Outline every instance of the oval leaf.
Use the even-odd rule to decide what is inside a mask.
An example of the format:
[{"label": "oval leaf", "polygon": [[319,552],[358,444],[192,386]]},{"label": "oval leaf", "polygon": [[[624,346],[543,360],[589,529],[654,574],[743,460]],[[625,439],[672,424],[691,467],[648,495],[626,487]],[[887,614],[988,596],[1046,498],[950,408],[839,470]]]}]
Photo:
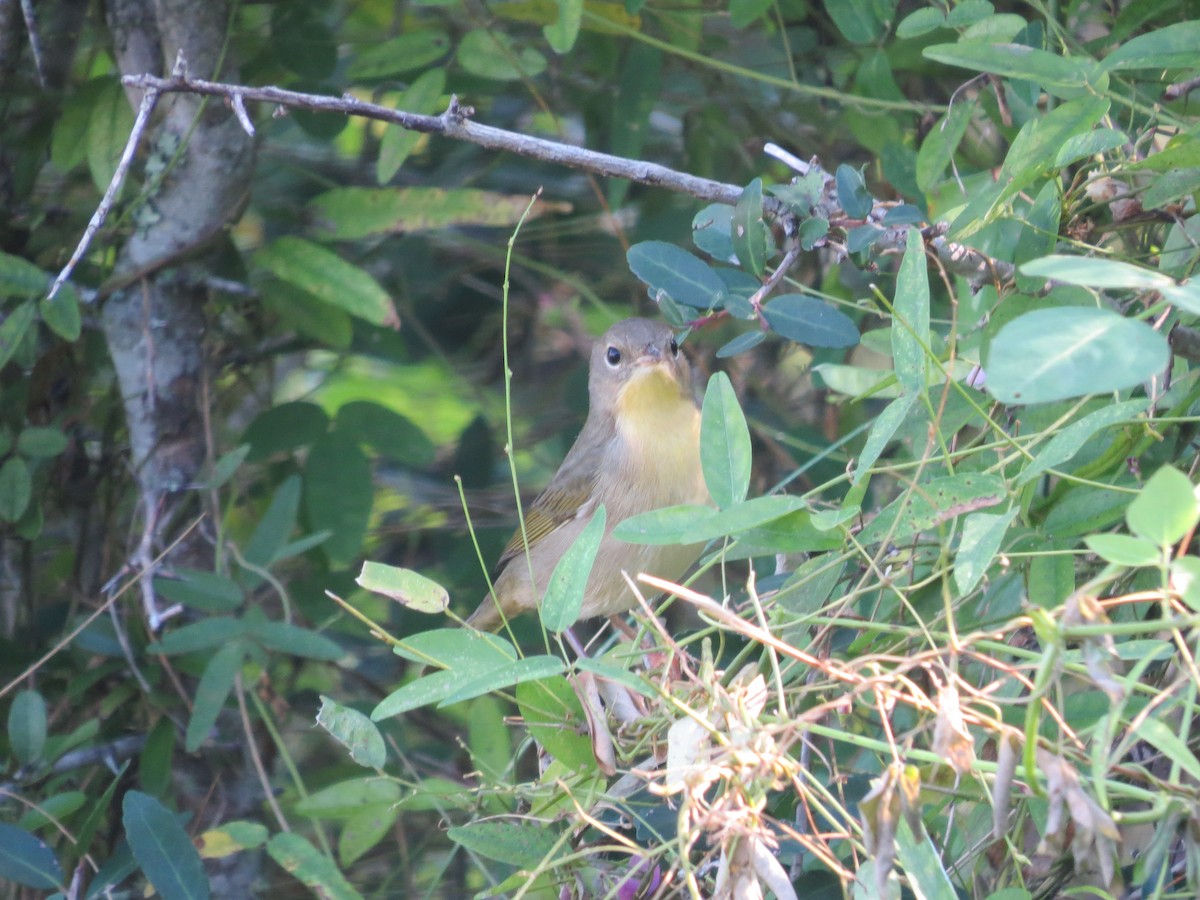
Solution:
[{"label": "oval leaf", "polygon": [[726,291],[725,284],[711,268],[695,256],[672,244],[660,241],[647,241],[632,246],[627,254],[627,261],[634,274],[651,288],[652,293],[663,292],[677,302],[698,309],[709,309],[725,299]]},{"label": "oval leaf", "polygon": [[744,500],[748,491],[751,469],[751,440],[745,418],[729,378],[724,372],[718,372],[711,377],[703,401],[701,423],[701,462],[706,484],[713,499],[719,507],[726,508]]},{"label": "oval leaf", "polygon": [[316,717],[317,723],[348,749],[351,757],[357,764],[374,769],[382,769],[386,761],[386,747],[380,731],[367,716],[353,709],[341,705],[322,695],[320,708]]},{"label": "oval leaf", "polygon": [[786,338],[812,347],[847,347],[856,345],[859,340],[858,330],[851,319],[826,302],[799,294],[787,294],[776,297],[763,307],[763,314],[772,330]]},{"label": "oval leaf", "polygon": [[152,885],[165,900],[206,900],[211,895],[208,878],[199,855],[191,840],[174,815],[153,797],[138,791],[129,791],[123,799],[123,821],[126,837],[135,858]]},{"label": "oval leaf", "polygon": [[38,691],[26,689],[17,693],[9,710],[8,723],[8,733],[10,745],[13,754],[22,765],[27,765],[35,761],[40,757],[45,744],[47,732],[47,717],[45,701]]},{"label": "oval leaf", "polygon": [[365,562],[356,581],[364,589],[381,594],[405,606],[424,613],[432,614],[444,612],[449,603],[449,594],[443,586],[415,571],[374,562]]},{"label": "oval leaf", "polygon": [[578,620],[583,604],[586,587],[605,530],[606,512],[603,503],[595,512],[587,525],[555,565],[539,610],[541,621],[545,628],[556,633],[570,627]]},{"label": "oval leaf", "polygon": [[0,823],[0,878],[37,889],[50,890],[57,888],[64,889],[62,868],[57,858],[46,843],[23,829],[7,823]]},{"label": "oval leaf", "polygon": [[255,260],[280,279],[304,290],[324,302],[375,325],[399,326],[399,319],[389,295],[369,273],[322,246],[297,237],[285,236],[259,251]]},{"label": "oval leaf", "polygon": [[1004,326],[991,343],[986,366],[988,390],[1003,403],[1039,403],[1134,387],[1165,369],[1170,353],[1166,339],[1147,325],[1103,308],[1062,307],[1025,313]]}]

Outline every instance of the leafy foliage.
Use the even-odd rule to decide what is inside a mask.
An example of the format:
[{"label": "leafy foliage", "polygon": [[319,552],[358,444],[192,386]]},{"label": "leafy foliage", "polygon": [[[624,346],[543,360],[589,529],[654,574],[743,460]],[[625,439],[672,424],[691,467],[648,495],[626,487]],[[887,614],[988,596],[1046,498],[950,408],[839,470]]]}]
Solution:
[{"label": "leafy foliage", "polygon": [[[413,5],[284,3],[235,5],[221,26],[224,71],[193,76],[343,96],[429,117],[461,97],[479,122],[663,163],[730,188],[702,199],[567,170],[556,155],[523,157],[361,118],[211,99],[182,142],[156,118],[109,220],[64,289],[47,294],[118,167],[135,115],[118,81],[134,23],[81,10],[78,44],[47,27],[36,59],[16,20],[0,23],[5,132],[0,182],[10,214],[0,226],[0,494],[5,786],[0,877],[31,890],[153,889],[165,897],[204,897],[248,859],[259,887],[333,895],[683,895],[1051,897],[1068,890],[1183,898],[1197,895],[1196,637],[1200,598],[1195,461],[1199,146],[1187,97],[1200,21],[1174,2],[998,9],[984,0],[918,5],[872,0],[676,7],[637,2],[497,3],[480,12],[453,1]],[[676,507],[613,523],[602,510],[561,564],[542,610],[501,637],[447,627],[485,591],[483,570],[516,524],[514,491],[548,480],[583,402],[581,352],[604,325],[637,309],[672,322],[706,375],[700,453],[713,507]],[[674,597],[661,622],[635,613],[636,642],[597,638],[585,658],[562,650],[606,522],[630,543],[707,543],[700,570],[685,587],[641,581],[644,598]],[[167,199],[210,121],[241,111],[258,135],[252,187],[221,227],[130,272],[125,254],[182,217]],[[169,381],[195,385],[204,415],[147,445],[137,427],[160,383],[198,345],[203,364]],[[122,291],[200,289],[195,321],[113,321]],[[181,474],[163,495],[148,492],[147,460]],[[126,389],[130,357],[146,393]]]}]

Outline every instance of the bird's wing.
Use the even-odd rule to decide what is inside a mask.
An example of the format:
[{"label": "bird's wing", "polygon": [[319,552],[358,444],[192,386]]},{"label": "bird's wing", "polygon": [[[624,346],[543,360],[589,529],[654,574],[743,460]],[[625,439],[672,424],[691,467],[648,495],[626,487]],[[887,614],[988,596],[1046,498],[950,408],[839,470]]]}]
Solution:
[{"label": "bird's wing", "polygon": [[531,549],[548,535],[571,520],[590,513],[595,504],[596,474],[599,470],[604,449],[598,442],[586,441],[582,433],[567,455],[551,482],[524,512],[525,536],[519,527],[506,546],[497,563],[494,571],[498,575],[513,558],[522,555],[527,542]]},{"label": "bird's wing", "polygon": [[514,557],[522,555],[527,542],[531,550],[542,539],[568,522],[587,512],[590,491],[588,482],[580,480],[574,484],[558,486],[551,483],[524,513],[525,530],[524,537],[520,528],[515,531],[496,564],[495,571],[498,575]]}]

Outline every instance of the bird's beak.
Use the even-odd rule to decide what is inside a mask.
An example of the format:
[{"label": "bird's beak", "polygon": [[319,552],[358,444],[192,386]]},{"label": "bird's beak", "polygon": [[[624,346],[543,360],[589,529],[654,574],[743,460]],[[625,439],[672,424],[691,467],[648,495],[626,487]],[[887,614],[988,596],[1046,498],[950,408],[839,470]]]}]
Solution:
[{"label": "bird's beak", "polygon": [[658,365],[664,363],[665,359],[660,348],[654,344],[648,344],[636,360],[636,364],[642,367]]}]

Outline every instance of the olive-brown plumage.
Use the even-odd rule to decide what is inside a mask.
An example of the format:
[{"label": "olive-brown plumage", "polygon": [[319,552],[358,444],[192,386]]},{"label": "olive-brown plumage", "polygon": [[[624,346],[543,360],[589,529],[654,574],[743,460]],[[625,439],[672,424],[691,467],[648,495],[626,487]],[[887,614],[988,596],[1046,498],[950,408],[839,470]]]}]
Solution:
[{"label": "olive-brown plumage", "polygon": [[593,347],[589,372],[589,411],[585,425],[550,483],[525,512],[525,539],[519,528],[500,557],[492,592],[466,621],[473,628],[494,630],[506,619],[537,606],[559,558],[576,539],[600,503],[606,507],[606,528],[585,593],[580,619],[616,614],[637,603],[621,573],[647,572],[671,580],[678,579],[698,556],[701,546],[649,546],[629,544],[612,538],[612,529],[627,517],[669,505],[710,503],[701,470],[699,452],[700,415],[694,398],[691,367],[666,324],[633,317],[611,327]]}]

